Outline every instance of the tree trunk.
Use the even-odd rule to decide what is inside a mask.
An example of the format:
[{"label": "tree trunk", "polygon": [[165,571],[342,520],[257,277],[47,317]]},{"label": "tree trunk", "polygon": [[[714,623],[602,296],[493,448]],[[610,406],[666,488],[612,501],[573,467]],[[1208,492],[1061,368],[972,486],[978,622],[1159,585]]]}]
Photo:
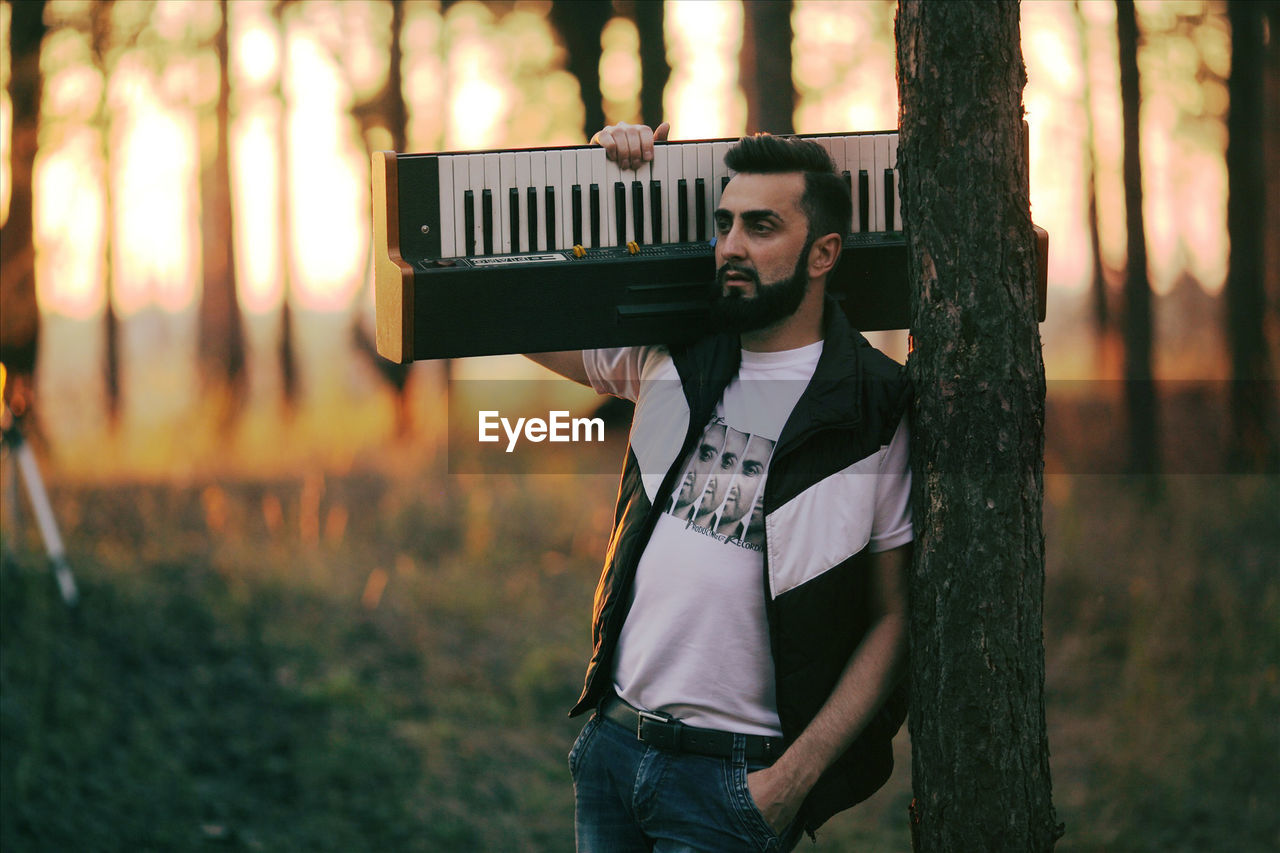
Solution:
[{"label": "tree trunk", "polygon": [[247,391],[247,370],[243,324],[238,300],[234,259],[229,156],[229,116],[230,84],[228,64],[228,0],[219,0],[220,21],[215,44],[219,65],[219,91],[215,115],[215,130],[204,138],[214,148],[203,164],[201,181],[203,284],[199,309],[197,348],[203,377],[209,389],[226,395],[222,416],[230,418],[238,414]]},{"label": "tree trunk", "polygon": [[1227,337],[1231,359],[1229,460],[1232,467],[1250,471],[1275,470],[1277,449],[1270,427],[1275,394],[1264,322],[1267,314],[1264,278],[1267,173],[1264,167],[1264,34],[1263,7],[1250,1],[1229,0],[1228,11],[1232,33],[1232,61],[1229,82],[1228,145],[1226,155],[1229,190],[1227,212],[1230,247],[1228,275],[1226,281]]},{"label": "tree trunk", "polygon": [[8,371],[4,397],[16,415],[22,415],[29,403],[30,385],[36,368],[40,323],[35,284],[32,189],[42,87],[39,59],[41,46],[46,30],[43,20],[44,2],[11,3],[8,50],[11,64],[10,91],[12,114],[10,157],[10,203],[8,217],[0,231],[0,360]]},{"label": "tree trunk", "polygon": [[792,3],[788,0],[757,0],[744,3],[743,41],[740,55],[740,77],[747,102],[747,132],[792,133],[795,96],[792,78],[792,30],[791,23]]},{"label": "tree trunk", "polygon": [[1087,200],[1087,226],[1089,231],[1092,266],[1090,289],[1095,332],[1100,342],[1109,332],[1109,311],[1106,275],[1101,256],[1097,209],[1096,138],[1092,109],[1092,100],[1087,25],[1082,13],[1079,0],[1073,0],[1073,9],[1078,35],[1083,86],[1082,91],[1082,104],[1085,121],[1085,136],[1084,153]]},{"label": "tree trunk", "polygon": [[[112,190],[113,182],[111,132],[112,113],[108,100],[107,88],[103,86],[96,110],[95,121],[99,130],[99,153],[103,167],[104,253],[103,275],[104,293],[104,383],[109,427],[113,430],[118,428],[122,405],[120,361],[120,321],[115,309],[115,222]],[[92,52],[96,68],[103,80],[109,80],[108,53],[110,48],[112,4],[103,0],[96,0],[90,11],[90,29]]]},{"label": "tree trunk", "polygon": [[603,98],[600,86],[599,67],[602,52],[601,35],[604,27],[612,15],[612,4],[603,2],[573,2],[569,0],[552,0],[550,20],[564,42],[567,55],[566,68],[579,82],[584,109],[584,138],[589,139],[604,126]]},{"label": "tree trunk", "polygon": [[912,296],[913,351],[907,366],[917,391],[913,412],[913,502],[917,535],[910,588],[912,785],[912,837],[915,851],[1049,851],[1061,834],[1052,803],[1044,702],[1043,594],[1044,572],[1043,504],[1044,375],[1034,293],[1035,245],[1031,223],[1021,95],[1025,84],[1017,5],[902,0],[897,16],[898,85],[901,108],[898,159]]},{"label": "tree trunk", "polygon": [[[1264,289],[1268,301],[1265,324],[1273,355],[1280,351],[1280,0],[1273,0],[1265,6],[1267,12],[1269,37],[1264,59],[1264,117],[1264,155],[1266,174],[1271,176],[1266,189]],[[1273,377],[1276,366],[1273,361]]]},{"label": "tree trunk", "polygon": [[1116,0],[1118,46],[1124,141],[1123,175],[1126,201],[1127,253],[1123,323],[1125,399],[1128,422],[1130,472],[1152,476],[1159,472],[1159,457],[1156,398],[1153,380],[1152,357],[1153,342],[1151,304],[1145,236],[1139,133],[1140,84],[1137,60],[1138,33],[1133,0]]},{"label": "tree trunk", "polygon": [[274,13],[279,42],[281,59],[275,89],[279,113],[277,140],[277,226],[280,257],[281,303],[279,323],[278,360],[281,379],[281,401],[286,415],[295,411],[299,394],[298,364],[294,339],[294,322],[291,300],[293,285],[293,226],[289,116],[290,112],[286,78],[289,61],[289,37],[285,11],[289,0],[277,0]]},{"label": "tree trunk", "polygon": [[664,119],[664,91],[670,75],[670,67],[667,61],[665,38],[664,3],[659,0],[638,0],[634,5],[634,18],[638,33],[641,70],[641,89],[640,98],[642,122],[656,128]]},{"label": "tree trunk", "polygon": [[[385,129],[390,135],[392,149],[397,152],[407,152],[407,107],[403,94],[403,47],[402,42],[405,8],[404,0],[391,0],[392,18],[388,77],[385,85],[373,98],[356,106],[353,112],[361,126],[364,138],[368,139],[368,131],[375,126]],[[352,319],[351,341],[356,351],[369,359],[377,374],[391,389],[393,396],[395,434],[397,438],[405,438],[413,433],[412,411],[409,405],[409,386],[412,375],[412,364],[397,364],[378,355],[373,336],[364,325],[358,308]],[[451,372],[449,360],[440,360],[446,390]]]}]

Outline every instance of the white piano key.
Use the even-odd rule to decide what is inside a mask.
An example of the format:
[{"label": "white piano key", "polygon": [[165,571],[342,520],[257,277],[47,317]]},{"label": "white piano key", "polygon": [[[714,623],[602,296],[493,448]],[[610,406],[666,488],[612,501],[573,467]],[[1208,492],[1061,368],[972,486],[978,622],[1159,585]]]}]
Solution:
[{"label": "white piano key", "polygon": [[875,146],[874,138],[869,135],[859,136],[859,168],[868,174],[866,206],[868,211],[868,231],[875,232],[880,230],[877,223],[876,210],[880,202],[877,192]]},{"label": "white piano key", "polygon": [[849,226],[852,233],[858,232],[860,227],[859,216],[859,189],[858,185],[859,157],[859,143],[855,137],[843,137],[838,140],[842,152],[840,165],[837,171],[843,181],[845,172],[849,173],[848,188],[850,192],[851,208],[851,217]]},{"label": "white piano key", "polygon": [[[673,242],[670,213],[674,210],[671,201],[675,189],[668,179],[669,168],[669,152],[666,144],[655,144],[654,157],[651,166],[651,181],[659,182],[660,196],[657,205],[659,207],[660,225],[657,233],[652,235],[652,243],[663,244]],[[652,187],[649,192],[652,196]]]},{"label": "white piano key", "polygon": [[[643,245],[651,245],[654,241],[652,227],[652,203],[650,183],[653,175],[652,161],[643,163],[636,171],[635,180],[640,182],[641,214],[640,220],[634,222],[635,241]],[[631,207],[633,218],[636,206],[633,199]]]},{"label": "white piano key", "polygon": [[438,177],[439,199],[437,208],[439,221],[440,258],[454,257],[454,229],[453,206],[453,168],[450,157],[438,157],[436,163]]},{"label": "white piano key", "polygon": [[[724,162],[724,157],[733,144],[728,142],[715,142],[711,146],[713,177],[711,192],[711,198],[708,205],[709,217],[714,221],[713,211],[719,207],[724,180],[729,174],[728,168]],[[714,231],[709,224],[708,229],[708,235],[714,235]]]},{"label": "white piano key", "polygon": [[[703,242],[715,235],[712,225],[714,206],[711,201],[718,198],[714,190],[714,169],[712,144],[695,145],[697,161],[697,177],[704,179],[703,194],[704,205],[703,215],[698,219],[691,218],[692,239],[697,242],[700,234]],[[695,212],[697,208],[696,181],[690,184],[695,191]]]},{"label": "white piano key", "polygon": [[535,210],[528,212],[536,224],[535,242],[527,247],[526,251],[545,251],[549,248],[546,244],[546,223],[545,219],[546,203],[545,197],[547,181],[546,151],[531,151],[529,161],[529,185],[535,189]]},{"label": "white piano key", "polygon": [[519,151],[514,153],[515,173],[513,186],[517,189],[519,220],[517,232],[511,235],[511,252],[516,253],[533,251],[535,246],[530,246],[528,232],[529,220],[528,197],[527,189],[532,186],[531,179],[531,163],[533,152]]},{"label": "white piano key", "polygon": [[[485,250],[486,254],[496,254],[501,252],[500,200],[501,190],[501,169],[500,165],[502,154],[498,153],[488,153],[483,155],[484,173],[484,189],[490,192],[491,205],[487,225],[490,230],[492,246],[491,250]],[[483,197],[481,193],[481,208],[482,216],[484,210]]]},{"label": "white piano key", "polygon": [[873,183],[875,187],[876,209],[875,213],[876,231],[887,231],[887,226],[885,214],[886,206],[884,173],[886,168],[890,168],[888,140],[887,134],[878,134],[874,136],[875,144],[876,169],[873,176]]},{"label": "white piano key", "polygon": [[474,241],[474,256],[484,255],[483,230],[483,217],[482,194],[485,183],[485,173],[484,154],[475,154],[466,156],[468,168],[468,186],[465,188],[473,193],[472,206],[473,223],[472,232],[472,237]]},{"label": "white piano key", "polygon": [[453,188],[450,209],[452,213],[453,231],[452,251],[446,254],[452,257],[461,257],[465,256],[466,241],[464,211],[464,193],[469,185],[469,171],[467,158],[460,156],[453,156],[448,158],[453,176],[452,184]]},{"label": "white piano key", "polygon": [[890,230],[899,231],[903,230],[901,206],[900,177],[897,166],[898,134],[893,132],[889,137],[889,166],[893,169],[894,215],[894,222],[886,225]]},{"label": "white piano key", "polygon": [[841,172],[840,162],[843,158],[843,141],[836,137],[826,136],[822,136],[811,139],[826,151],[837,167],[837,173]]},{"label": "white piano key", "polygon": [[546,154],[546,186],[551,187],[553,191],[554,215],[554,244],[544,247],[548,250],[562,250],[566,248],[563,210],[564,204],[563,158],[561,152],[549,150]]},{"label": "white piano key", "polygon": [[572,192],[572,187],[578,183],[577,160],[576,152],[572,150],[565,150],[560,152],[561,164],[561,185],[557,190],[558,202],[561,212],[563,232],[562,236],[563,240],[562,249],[570,249],[574,246]]},{"label": "white piano key", "polygon": [[607,230],[602,231],[602,243],[606,246],[616,246],[620,244],[617,238],[617,224],[619,217],[625,215],[625,211],[617,210],[615,194],[615,187],[618,182],[624,180],[623,172],[614,160],[605,159],[604,164],[604,170],[601,188],[603,209],[608,211],[604,219],[607,224]]},{"label": "white piano key", "polygon": [[498,155],[499,161],[499,190],[496,194],[495,207],[501,211],[497,218],[495,237],[495,251],[500,254],[510,254],[518,250],[519,243],[518,234],[511,234],[511,207],[510,190],[516,186],[516,154],[512,152],[505,152]]},{"label": "white piano key", "polygon": [[662,203],[662,229],[659,241],[663,243],[676,243],[679,238],[678,232],[677,181],[682,173],[678,148],[665,144],[655,146],[654,173],[657,180],[661,181]]},{"label": "white piano key", "polygon": [[697,229],[695,192],[696,188],[695,180],[699,173],[699,161],[696,144],[686,143],[681,146],[681,154],[683,165],[683,170],[687,185],[686,200],[686,211],[688,226],[687,241],[692,242],[696,240]]},{"label": "white piano key", "polygon": [[591,166],[590,180],[584,191],[584,199],[587,205],[584,217],[584,227],[589,237],[591,228],[590,183],[599,186],[599,247],[611,245],[611,227],[612,219],[605,186],[608,160],[602,148],[595,147],[587,150]]}]

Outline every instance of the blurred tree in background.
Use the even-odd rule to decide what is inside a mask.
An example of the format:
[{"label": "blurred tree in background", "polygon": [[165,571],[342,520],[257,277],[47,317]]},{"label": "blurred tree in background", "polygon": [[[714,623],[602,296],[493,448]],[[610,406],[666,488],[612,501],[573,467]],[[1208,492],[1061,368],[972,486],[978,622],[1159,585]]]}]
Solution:
[{"label": "blurred tree in background", "polygon": [[23,389],[34,378],[39,344],[40,318],[37,304],[34,250],[33,197],[34,164],[38,145],[38,126],[43,82],[40,66],[40,49],[46,30],[43,18],[45,3],[40,0],[10,6],[9,45],[11,67],[9,89],[12,108],[10,171],[10,200],[8,217],[0,231],[0,360],[10,373],[5,390],[5,403],[11,404],[16,414],[22,414],[26,408]]}]

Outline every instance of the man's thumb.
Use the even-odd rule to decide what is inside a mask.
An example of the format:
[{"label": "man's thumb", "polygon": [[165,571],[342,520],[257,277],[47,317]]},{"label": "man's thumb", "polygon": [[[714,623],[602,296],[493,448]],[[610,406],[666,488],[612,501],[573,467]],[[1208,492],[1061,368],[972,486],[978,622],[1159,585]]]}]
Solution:
[{"label": "man's thumb", "polygon": [[670,130],[670,123],[663,121],[654,131],[654,142],[662,142],[667,140]]}]

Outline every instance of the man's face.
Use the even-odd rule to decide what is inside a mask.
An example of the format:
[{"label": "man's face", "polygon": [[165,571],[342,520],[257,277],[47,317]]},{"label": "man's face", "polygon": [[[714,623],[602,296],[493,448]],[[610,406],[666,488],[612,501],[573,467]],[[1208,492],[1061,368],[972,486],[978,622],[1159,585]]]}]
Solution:
[{"label": "man's face", "polygon": [[759,436],[752,436],[749,441],[743,454],[737,472],[725,498],[724,508],[721,517],[721,523],[739,521],[751,507],[760,489],[771,453],[774,442]]},{"label": "man's face", "polygon": [[704,519],[714,512],[724,499],[728,487],[739,465],[742,453],[747,443],[748,434],[728,428],[723,447],[717,458],[701,493],[701,501],[696,518]]},{"label": "man's face", "polygon": [[792,315],[800,305],[808,286],[808,256],[812,242],[808,238],[808,220],[800,206],[805,183],[801,173],[769,174],[740,173],[728,183],[715,214],[717,237],[715,252],[718,273],[713,284],[712,322],[720,330],[742,332],[769,327]]},{"label": "man's face", "polygon": [[720,424],[711,424],[704,432],[687,467],[675,501],[674,513],[683,518],[687,518],[687,508],[694,503],[705,488],[708,477],[723,448],[727,426]]}]

